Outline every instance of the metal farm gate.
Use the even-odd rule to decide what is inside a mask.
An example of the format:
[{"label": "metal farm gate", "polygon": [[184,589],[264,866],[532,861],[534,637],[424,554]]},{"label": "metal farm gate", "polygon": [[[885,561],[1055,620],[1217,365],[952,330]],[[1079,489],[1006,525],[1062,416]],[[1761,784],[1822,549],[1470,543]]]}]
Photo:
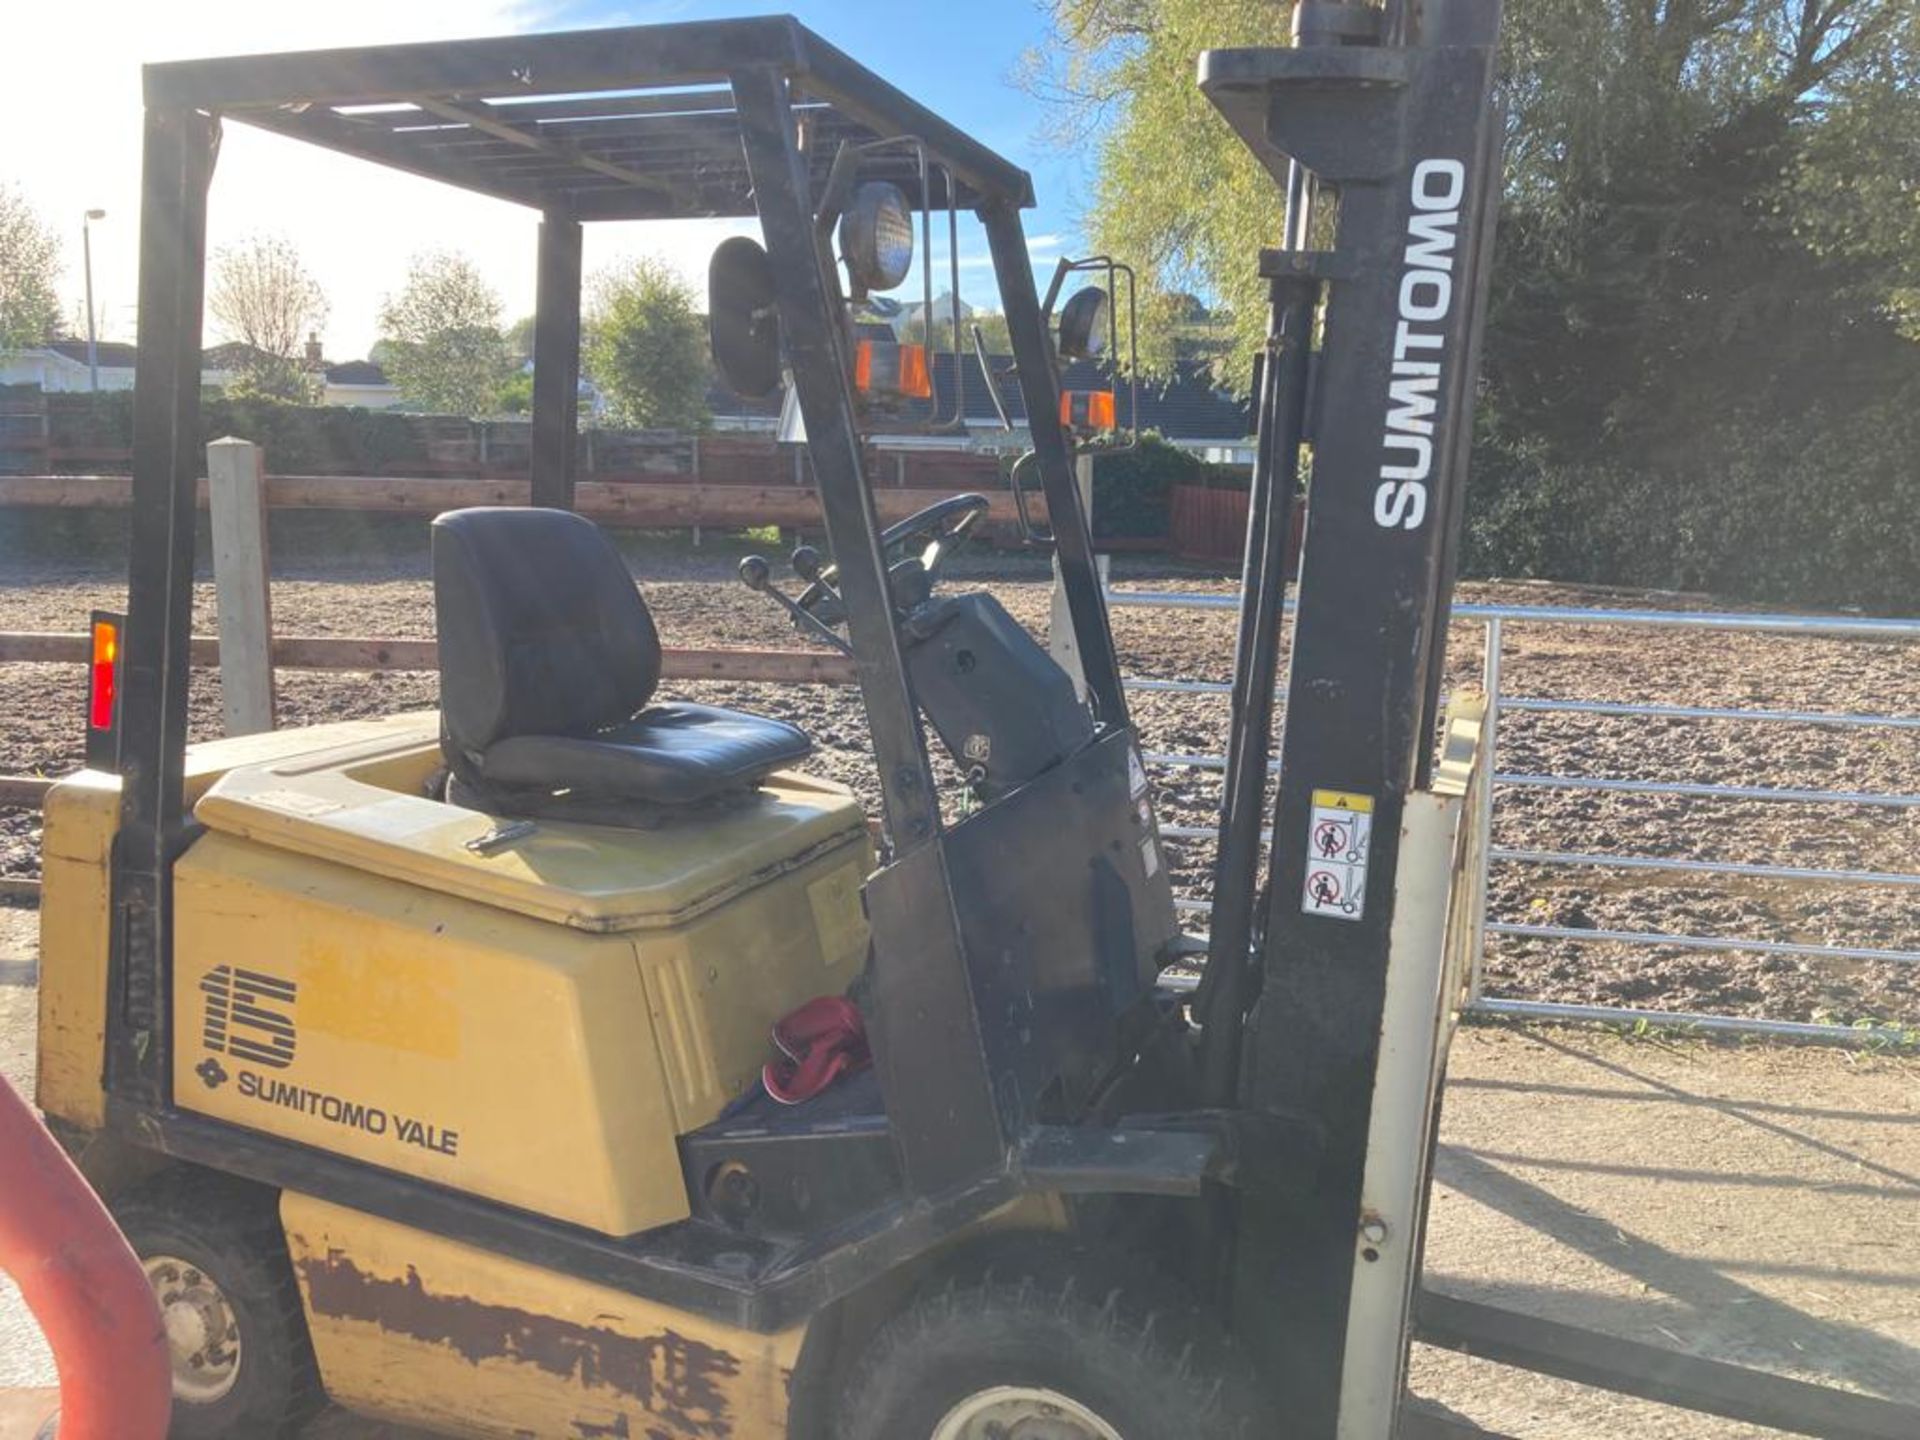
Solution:
[{"label": "metal farm gate", "polygon": [[[1839,807],[1856,814],[1892,817],[1920,806],[1920,795],[1722,783],[1709,774],[1677,781],[1501,770],[1499,763],[1500,723],[1504,715],[1542,713],[1731,723],[1767,727],[1812,726],[1887,734],[1920,730],[1920,715],[1601,701],[1510,694],[1503,687],[1503,651],[1510,625],[1595,627],[1622,632],[1679,631],[1889,642],[1920,642],[1920,620],[1790,615],[1456,604],[1453,619],[1480,622],[1484,635],[1482,681],[1488,700],[1485,747],[1493,775],[1481,792],[1474,884],[1483,923],[1474,939],[1469,1009],[1483,1014],[1653,1024],[1847,1044],[1894,1038],[1905,1031],[1726,1015],[1559,1003],[1486,995],[1485,960],[1489,937],[1617,944],[1637,949],[1759,953],[1815,960],[1920,964],[1920,950],[1758,938],[1543,924],[1489,911],[1489,877],[1495,863],[1608,871],[1624,875],[1681,874],[1816,886],[1920,888],[1920,874],[1911,869],[1832,868],[1589,851],[1571,840],[1553,849],[1499,847],[1490,844],[1502,792],[1545,789],[1672,797],[1699,802],[1751,801]],[[1238,594],[1109,589],[1110,607],[1238,612]],[[1129,690],[1229,696],[1225,682],[1169,679],[1129,679]],[[1152,752],[1145,757],[1150,768],[1225,769],[1221,754]],[[1209,841],[1212,827],[1163,825],[1162,835],[1178,844]],[[1177,902],[1185,911],[1205,915],[1209,902],[1187,897]]]}]

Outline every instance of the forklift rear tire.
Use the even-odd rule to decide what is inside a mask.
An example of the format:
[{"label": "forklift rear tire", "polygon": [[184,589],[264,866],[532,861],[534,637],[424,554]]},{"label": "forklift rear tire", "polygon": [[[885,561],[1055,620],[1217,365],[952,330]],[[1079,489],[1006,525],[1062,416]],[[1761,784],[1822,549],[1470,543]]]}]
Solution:
[{"label": "forklift rear tire", "polygon": [[293,1435],[325,1403],[279,1218],[276,1191],[193,1168],[170,1169],[117,1200],[113,1210],[159,1299],[173,1367],[174,1398],[170,1436],[175,1440],[272,1440]]},{"label": "forklift rear tire", "polygon": [[1078,1261],[1002,1266],[921,1297],[881,1327],[852,1368],[841,1389],[833,1434],[840,1440],[1170,1440],[1230,1440],[1250,1434],[1260,1408],[1256,1389],[1227,1336],[1178,1290],[1139,1284],[1140,1266]]}]

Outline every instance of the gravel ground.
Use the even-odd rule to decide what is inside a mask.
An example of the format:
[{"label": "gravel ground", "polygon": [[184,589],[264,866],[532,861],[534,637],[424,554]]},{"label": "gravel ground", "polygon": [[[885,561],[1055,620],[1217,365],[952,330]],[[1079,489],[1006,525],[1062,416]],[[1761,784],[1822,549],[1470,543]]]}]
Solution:
[{"label": "gravel ground", "polygon": [[[1912,715],[1920,688],[1920,647],[1888,643],[1508,623],[1504,653],[1505,694],[1548,698]],[[1920,730],[1510,712],[1501,724],[1500,769],[1506,771],[1920,795]],[[1502,787],[1493,838],[1499,847],[1909,872],[1920,849],[1920,810]],[[1489,942],[1489,992],[1525,998],[1850,1023],[1873,1019],[1920,1025],[1920,970],[1907,965],[1502,937]],[[1491,877],[1493,919],[1564,926],[1912,950],[1920,928],[1920,887],[1819,884],[1501,863]],[[375,558],[341,562],[307,546],[278,556],[273,597],[276,629],[287,634],[431,636],[432,611],[424,551],[390,541]],[[668,644],[754,646],[800,644],[775,607],[731,579],[740,548],[639,540],[628,553]],[[0,773],[59,774],[78,763],[83,687],[78,667],[0,665]],[[850,688],[696,684],[677,693],[780,715],[806,727],[819,747],[814,765],[877,802],[859,697]],[[33,554],[15,543],[0,558],[0,630],[78,630],[89,607],[116,605],[124,592],[113,566]],[[1125,671],[1141,679],[1230,679],[1233,614],[1121,608],[1113,619]],[[280,694],[283,725],[432,705],[436,680],[426,674],[283,673]],[[1229,707],[1224,697],[1142,692],[1133,703],[1148,750],[1219,752]],[[1629,608],[1702,606],[1701,600],[1539,584],[1464,584],[1461,600]],[[967,583],[987,583],[1019,619],[1044,636],[1049,602],[1044,568],[997,559],[964,566]],[[1219,798],[1219,774],[1199,769],[1158,768],[1161,821],[1210,827]],[[0,813],[0,875],[33,875],[39,867],[36,817]],[[1229,592],[1223,579],[1121,561],[1116,586]],[[1207,897],[1211,844],[1176,840],[1168,849],[1181,894]],[[1477,683],[1483,636],[1478,623],[1456,622],[1450,642],[1449,686]],[[197,675],[193,711],[196,734],[218,733],[217,677]],[[196,594],[196,631],[213,631],[211,584]]]}]

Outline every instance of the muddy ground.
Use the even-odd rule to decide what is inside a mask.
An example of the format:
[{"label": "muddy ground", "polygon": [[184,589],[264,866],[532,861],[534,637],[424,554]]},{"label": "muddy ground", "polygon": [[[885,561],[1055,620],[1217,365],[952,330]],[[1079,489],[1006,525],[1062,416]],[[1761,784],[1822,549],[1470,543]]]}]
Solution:
[{"label": "muddy ground", "polygon": [[[1427,1253],[1427,1283],[1435,1289],[1663,1346],[1920,1403],[1920,1060],[1829,1051],[1628,1039],[1597,1031],[1463,1030],[1454,1048]],[[1414,1391],[1515,1440],[1762,1440],[1776,1432],[1666,1409],[1416,1346],[1411,1378]],[[0,1072],[25,1089],[31,1083],[36,962],[32,910],[0,906]],[[10,1285],[0,1276],[0,1386],[51,1384],[51,1359]],[[316,1423],[303,1440],[427,1440],[335,1412]]]},{"label": "muddy ground", "polygon": [[[1911,716],[1920,710],[1920,645],[1775,637],[1508,623],[1504,693],[1547,698]],[[1505,772],[1723,783],[1909,796],[1920,794],[1920,728],[1877,729],[1509,711],[1502,723],[1499,768]],[[1920,807],[1867,807],[1504,787],[1498,793],[1494,841],[1501,847],[1912,873],[1920,847]],[[1504,937],[1489,941],[1488,990],[1515,997],[1849,1023],[1875,1019],[1920,1025],[1920,969],[1907,965]],[[1491,918],[1522,923],[1910,950],[1920,947],[1920,886],[1807,883],[1502,863],[1492,872]],[[433,621],[426,555],[409,533],[386,531],[373,558],[334,559],[342,533],[296,536],[276,553],[273,620],[280,634],[431,636]],[[732,579],[742,545],[724,541],[696,551],[677,541],[641,539],[628,555],[669,645],[789,646],[802,643],[771,604]],[[16,532],[0,537],[0,631],[79,630],[89,607],[119,604],[124,585],[116,562],[81,559],[60,535],[40,544]],[[0,773],[57,775],[79,763],[83,678],[76,666],[0,665]],[[686,696],[778,714],[806,727],[819,747],[814,766],[877,800],[858,693],[846,688],[703,684],[677,687]],[[1113,622],[1125,672],[1142,679],[1228,680],[1231,666],[1232,613],[1117,609]],[[433,705],[432,674],[282,673],[280,695],[283,725]],[[1221,696],[1138,693],[1134,711],[1150,752],[1219,752],[1229,705]],[[1706,601],[1533,584],[1464,584],[1460,600],[1615,608],[1704,606]],[[1018,618],[1045,637],[1049,589],[1044,568],[998,558],[968,564],[966,582],[988,584]],[[1219,797],[1218,772],[1162,765],[1155,769],[1162,823],[1211,826]],[[39,870],[36,817],[0,812],[0,875],[31,876]],[[1222,578],[1122,560],[1114,574],[1117,588],[1229,591]],[[1202,900],[1209,890],[1210,843],[1168,842],[1179,893]],[[1449,686],[1478,683],[1482,627],[1457,621],[1450,639]],[[218,733],[217,677],[198,675],[193,709],[196,734]],[[211,584],[200,585],[195,630],[214,630]]]}]

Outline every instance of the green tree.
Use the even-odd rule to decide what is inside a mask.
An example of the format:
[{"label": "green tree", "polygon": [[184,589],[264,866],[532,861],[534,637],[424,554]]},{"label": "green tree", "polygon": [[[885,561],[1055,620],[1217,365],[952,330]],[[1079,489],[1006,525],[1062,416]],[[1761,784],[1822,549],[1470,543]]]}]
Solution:
[{"label": "green tree", "polygon": [[491,409],[495,413],[503,415],[518,415],[531,413],[533,401],[533,388],[531,371],[517,369],[505,382],[496,394]]},{"label": "green tree", "polygon": [[57,292],[60,255],[60,241],[18,189],[0,185],[0,354],[47,341],[58,324],[60,307]]},{"label": "green tree", "polygon": [[[960,348],[963,354],[973,354],[973,329],[980,329],[982,342],[989,355],[1008,355],[1011,351],[1010,333],[1003,312],[979,310],[961,322]],[[905,325],[903,338],[914,343],[929,344],[934,352],[950,353],[953,346],[953,329],[951,318],[936,302],[931,343],[927,340],[924,320],[917,312]]]},{"label": "green tree", "polygon": [[507,330],[507,342],[510,353],[516,362],[523,364],[532,362],[536,319],[531,315],[526,315],[515,321]]},{"label": "green tree", "polygon": [[617,423],[641,428],[700,429],[709,417],[705,401],[710,375],[705,322],[692,287],[663,259],[644,257],[597,277],[584,336],[583,367],[606,404],[609,416]]},{"label": "green tree", "polygon": [[1272,0],[1053,0],[1054,43],[1027,54],[1020,75],[1029,90],[1050,103],[1050,136],[1065,147],[1092,146],[1099,163],[1086,225],[1091,249],[1127,260],[1140,270],[1140,356],[1145,367],[1165,374],[1176,359],[1178,328],[1191,318],[1194,295],[1211,295],[1217,309],[1231,313],[1235,343],[1221,379],[1244,386],[1265,327],[1265,286],[1257,274],[1257,248],[1279,243],[1281,206],[1273,181],[1238,141],[1194,83],[1194,56],[1206,47],[1286,44],[1290,9]]},{"label": "green tree", "polygon": [[[1911,182],[1920,164],[1920,9],[1907,0],[1529,0],[1508,6],[1503,37],[1508,117],[1507,186],[1494,334],[1504,329],[1499,307],[1574,281],[1609,311],[1607,324],[1645,335],[1663,328],[1661,286],[1688,295],[1715,246],[1748,251],[1738,267],[1715,252],[1706,268],[1739,293],[1699,297],[1718,312],[1699,337],[1718,341],[1766,308],[1753,288],[1821,297],[1857,295],[1871,308],[1914,313],[1920,217]],[[1270,0],[1052,0],[1054,43],[1028,55],[1021,74],[1029,90],[1051,103],[1053,136],[1063,143],[1093,143],[1100,166],[1087,223],[1094,246],[1140,263],[1156,292],[1142,312],[1152,360],[1164,367],[1188,289],[1233,316],[1238,374],[1244,375],[1265,328],[1264,288],[1255,271],[1256,246],[1277,243],[1281,206],[1275,185],[1236,141],[1193,82],[1193,56],[1206,47],[1286,43],[1291,10]]]},{"label": "green tree", "polygon": [[[1920,6],[1905,0],[1513,0],[1504,25],[1505,187],[1491,294],[1467,561],[1484,569],[1855,603],[1907,604],[1919,575],[1905,540],[1870,547],[1920,460],[1909,415],[1920,400],[1920,211],[1912,181],[1920,166]],[[1166,365],[1177,337],[1173,293],[1189,290],[1232,318],[1231,378],[1243,379],[1266,322],[1255,250],[1279,239],[1281,197],[1193,85],[1193,55],[1207,46],[1284,43],[1288,9],[1259,0],[1054,0],[1056,45],[1027,64],[1028,86],[1053,101],[1058,131],[1096,143],[1100,165],[1088,227],[1093,244],[1139,263],[1155,294],[1142,310],[1148,360]],[[1811,505],[1798,491],[1811,484],[1827,503]]]},{"label": "green tree", "polygon": [[215,253],[206,309],[227,340],[246,346],[248,357],[235,380],[236,393],[308,403],[316,397],[316,380],[304,364],[305,339],[324,327],[330,308],[318,281],[309,273],[292,242],[281,236],[257,234]]},{"label": "green tree", "polygon": [[1920,431],[1904,419],[1920,404],[1920,347],[1913,344],[1920,221],[1910,180],[1920,166],[1920,93],[1913,89],[1920,15],[1908,0],[1738,0],[1646,10],[1622,0],[1533,0],[1512,26],[1508,180],[1485,356],[1486,402],[1469,515],[1469,563],[1488,569],[1815,602],[1910,607],[1920,549],[1896,518],[1920,458]]},{"label": "green tree", "polygon": [[380,361],[405,403],[431,411],[470,416],[488,413],[515,368],[502,327],[502,301],[469,259],[459,253],[442,251],[414,257],[403,290],[388,299],[381,312]]},{"label": "green tree", "polygon": [[1908,0],[1741,0],[1647,8],[1627,0],[1536,0],[1515,10],[1507,41],[1512,70],[1505,203],[1486,366],[1497,416],[1554,448],[1688,446],[1726,417],[1800,409],[1825,397],[1868,401],[1872,388],[1915,379],[1920,353],[1897,336],[1920,273],[1920,215],[1910,181],[1920,163],[1920,94],[1912,87],[1920,13]]}]

